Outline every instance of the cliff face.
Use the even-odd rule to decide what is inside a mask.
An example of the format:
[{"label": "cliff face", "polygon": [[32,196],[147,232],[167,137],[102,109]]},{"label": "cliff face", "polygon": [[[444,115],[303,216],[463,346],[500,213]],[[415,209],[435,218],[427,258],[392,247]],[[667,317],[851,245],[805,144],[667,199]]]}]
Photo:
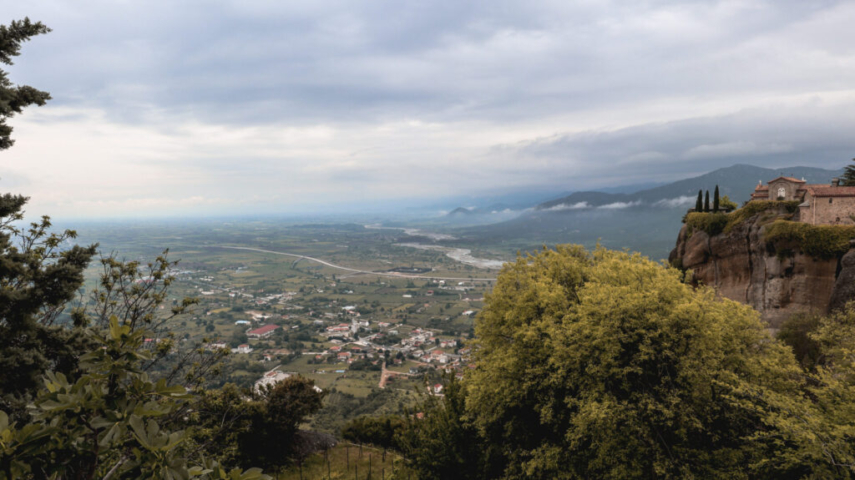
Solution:
[{"label": "cliff face", "polygon": [[765,226],[774,217],[787,218],[787,211],[765,212],[736,225],[728,232],[712,236],[684,225],[679,234],[677,244],[670,257],[671,263],[693,271],[693,283],[714,286],[722,296],[747,304],[758,310],[771,329],[777,329],[785,319],[796,313],[810,311],[823,314],[842,306],[848,301],[855,299],[855,249],[839,258],[826,260],[816,259],[802,253],[797,245],[778,244],[769,247],[763,237]]}]

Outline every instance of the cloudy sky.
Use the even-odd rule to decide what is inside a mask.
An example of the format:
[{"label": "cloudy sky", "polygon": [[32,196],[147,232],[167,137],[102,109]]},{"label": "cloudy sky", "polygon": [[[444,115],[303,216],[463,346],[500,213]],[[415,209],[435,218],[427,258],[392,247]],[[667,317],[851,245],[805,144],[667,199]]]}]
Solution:
[{"label": "cloudy sky", "polygon": [[855,155],[855,2],[770,0],[704,1],[410,1],[0,0],[1,23],[29,16],[54,30],[28,43],[9,71],[13,81],[50,91],[54,100],[12,120],[17,145],[0,154],[0,189],[33,196],[30,212],[70,217],[176,215],[223,213],[284,213],[327,208],[335,204],[436,198],[462,194],[491,194],[532,189],[569,190],[674,179],[737,163],[776,167],[806,165],[839,168]]}]

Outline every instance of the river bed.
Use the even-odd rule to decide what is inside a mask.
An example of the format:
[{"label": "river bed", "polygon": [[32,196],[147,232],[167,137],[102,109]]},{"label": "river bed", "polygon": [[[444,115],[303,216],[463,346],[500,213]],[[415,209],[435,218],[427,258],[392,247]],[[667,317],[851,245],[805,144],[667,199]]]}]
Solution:
[{"label": "river bed", "polygon": [[444,252],[446,256],[462,263],[472,265],[479,268],[492,269],[496,269],[501,268],[505,261],[501,260],[495,260],[478,258],[471,255],[471,250],[462,248],[450,247],[435,245],[427,245],[416,243],[399,243],[393,245],[401,247],[407,247],[425,250],[439,251]]}]

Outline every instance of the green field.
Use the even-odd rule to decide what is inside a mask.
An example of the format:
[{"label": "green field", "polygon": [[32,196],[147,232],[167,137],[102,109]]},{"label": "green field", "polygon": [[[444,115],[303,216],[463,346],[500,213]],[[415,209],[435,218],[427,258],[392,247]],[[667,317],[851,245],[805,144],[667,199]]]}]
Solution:
[{"label": "green field", "polygon": [[[221,341],[233,349],[241,344],[249,344],[254,352],[229,355],[221,374],[209,379],[211,389],[230,382],[249,389],[267,371],[275,367],[313,379],[315,384],[329,393],[326,407],[309,423],[309,427],[337,435],[340,427],[352,416],[402,412],[418,403],[425,391],[423,375],[394,377],[384,391],[379,388],[380,371],[351,370],[348,363],[315,359],[315,353],[325,352],[336,345],[323,335],[327,327],[352,321],[342,307],[356,307],[360,320],[370,324],[359,332],[363,335],[381,334],[397,341],[411,334],[415,328],[431,328],[436,339],[466,342],[473,334],[473,317],[461,315],[466,310],[480,310],[493,282],[465,280],[471,277],[492,279],[499,272],[457,262],[439,251],[396,246],[408,239],[401,231],[367,229],[359,225],[298,225],[266,221],[205,221],[194,223],[119,225],[101,224],[78,227],[80,244],[97,240],[104,252],[117,252],[119,258],[147,263],[169,247],[169,259],[180,260],[163,313],[187,296],[199,299],[192,313],[173,320],[169,326],[182,349]],[[253,251],[229,249],[223,246],[238,246],[305,255],[350,268],[376,272],[415,268],[433,270],[421,276],[454,277],[443,284],[433,279],[350,272],[303,259]],[[272,337],[261,340],[248,339],[245,332],[262,324],[251,313],[273,316],[265,322],[281,326]],[[408,359],[401,365],[388,364],[391,371],[405,373],[422,362]],[[88,291],[97,284],[99,269],[94,266],[86,272]],[[496,259],[500,253],[483,248],[479,254]],[[421,349],[434,348],[433,339]],[[287,293],[287,297],[266,298]],[[240,320],[250,325],[235,325]]]}]

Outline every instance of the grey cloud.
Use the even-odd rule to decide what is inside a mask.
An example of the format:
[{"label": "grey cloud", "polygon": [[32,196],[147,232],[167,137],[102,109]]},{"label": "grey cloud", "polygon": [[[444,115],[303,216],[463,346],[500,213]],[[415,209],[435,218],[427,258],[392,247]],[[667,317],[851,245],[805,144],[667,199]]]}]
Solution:
[{"label": "grey cloud", "polygon": [[830,105],[807,104],[769,109],[745,110],[734,114],[642,125],[610,131],[595,131],[557,135],[512,145],[499,145],[492,150],[494,155],[518,160],[519,165],[538,165],[558,167],[554,179],[563,184],[578,185],[592,180],[607,183],[677,178],[737,163],[746,163],[769,167],[780,167],[797,165],[838,168],[849,160],[855,152],[855,140],[850,133],[855,130],[855,99],[840,104]]},{"label": "grey cloud", "polygon": [[[281,2],[236,0],[154,0],[142,2],[34,0],[25,2],[0,1],[7,20],[27,16],[50,25],[54,31],[27,44],[20,60],[10,70],[12,80],[51,91],[54,100],[37,115],[21,115],[16,131],[23,140],[3,158],[17,160],[22,173],[39,178],[23,164],[37,161],[43,170],[62,172],[61,162],[85,164],[106,184],[118,165],[123,175],[189,179],[179,187],[187,198],[250,198],[292,193],[292,201],[349,201],[358,193],[373,200],[518,190],[549,185],[556,191],[673,179],[740,162],[769,166],[800,164],[837,167],[853,156],[855,120],[855,29],[851,28],[855,4],[843,1],[747,0],[740,1],[656,0],[643,2],[550,0],[535,2],[500,0],[405,2],[388,0]],[[46,158],[51,148],[35,148],[45,131],[56,137],[56,168]],[[308,140],[304,131],[318,127],[325,134]],[[157,196],[177,195],[172,185]],[[60,199],[58,188],[44,187]]]},{"label": "grey cloud", "polygon": [[[212,122],[374,121],[415,116],[432,120],[500,118],[516,121],[581,109],[683,95],[807,88],[839,88],[847,84],[834,57],[853,55],[853,34],[817,42],[812,22],[839,7],[838,3],[752,1],[746,2],[516,2],[504,0],[465,2],[320,1],[316,2],[175,2],[164,0],[132,4],[92,0],[61,8],[49,1],[22,2],[4,10],[11,16],[30,15],[54,26],[55,32],[29,46],[27,66],[21,68],[20,77],[53,91],[57,103],[105,106],[122,121],[144,121],[148,108]],[[830,57],[805,72],[791,68],[806,55]]]}]

